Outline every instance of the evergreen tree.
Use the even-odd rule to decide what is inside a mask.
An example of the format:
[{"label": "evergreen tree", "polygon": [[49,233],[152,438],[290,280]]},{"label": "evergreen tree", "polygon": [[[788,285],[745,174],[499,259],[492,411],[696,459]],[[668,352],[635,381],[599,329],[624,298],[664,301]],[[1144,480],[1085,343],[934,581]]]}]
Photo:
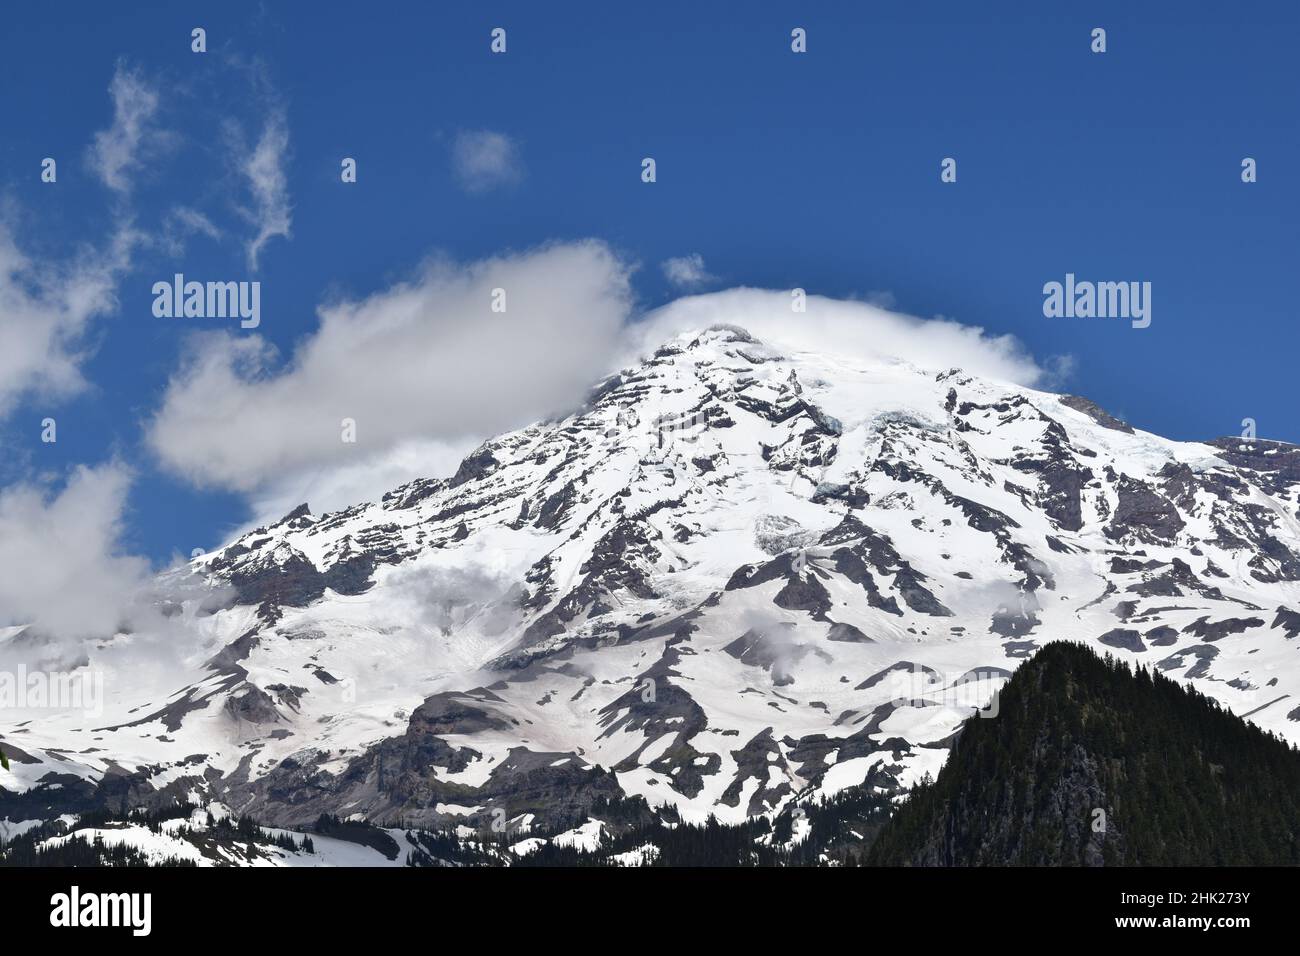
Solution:
[{"label": "evergreen tree", "polygon": [[1017,671],[1002,691],[999,717],[968,720],[938,780],[917,786],[873,845],[867,862],[886,865],[1300,865],[1300,751],[1233,715],[1202,694],[1143,666],[1133,671],[1110,655],[1100,658],[1084,645],[1061,642],[1047,645]]}]

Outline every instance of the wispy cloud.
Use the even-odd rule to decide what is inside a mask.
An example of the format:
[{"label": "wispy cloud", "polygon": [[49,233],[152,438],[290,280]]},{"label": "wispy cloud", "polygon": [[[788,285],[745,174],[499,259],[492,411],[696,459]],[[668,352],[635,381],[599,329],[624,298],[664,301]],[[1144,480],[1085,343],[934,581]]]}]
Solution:
[{"label": "wispy cloud", "polygon": [[9,414],[22,397],[29,394],[46,399],[61,399],[76,393],[86,386],[79,367],[90,351],[86,337],[92,320],[117,309],[116,286],[121,274],[130,266],[131,254],[142,238],[131,226],[122,226],[103,247],[84,247],[67,263],[32,260],[21,251],[7,226],[0,222],[0,344],[0,420]]},{"label": "wispy cloud", "polygon": [[[55,402],[87,388],[80,369],[93,350],[92,321],[117,310],[116,290],[121,277],[131,269],[135,251],[155,240],[135,225],[128,201],[118,203],[115,231],[97,243],[82,242],[59,257],[30,257],[18,241],[6,216],[0,218],[0,420],[12,413],[19,402],[28,397]],[[86,159],[90,168],[105,185],[123,197],[130,193],[133,176],[146,158],[171,146],[174,135],[156,126],[160,94],[139,73],[120,61],[108,86],[114,109],[110,127],[95,134]]]},{"label": "wispy cloud", "polygon": [[173,256],[183,255],[188,240],[191,236],[200,235],[215,241],[222,240],[224,233],[205,213],[192,207],[183,205],[174,207],[163,217],[157,241],[160,247]]},{"label": "wispy cloud", "polygon": [[188,206],[176,206],[169,212],[166,222],[175,224],[177,228],[189,233],[201,234],[213,239],[221,239],[222,232],[210,219],[207,215],[200,211]]},{"label": "wispy cloud", "polygon": [[239,171],[246,180],[252,197],[252,208],[244,210],[246,217],[256,226],[256,233],[248,243],[246,251],[250,271],[258,270],[261,253],[268,242],[274,237],[291,238],[292,213],[285,169],[289,148],[289,135],[285,112],[282,107],[274,106],[267,117],[257,143],[247,157],[239,163]]},{"label": "wispy cloud", "polygon": [[89,151],[88,161],[92,170],[108,187],[120,193],[127,193],[132,186],[131,175],[138,170],[143,158],[167,142],[167,134],[157,128],[154,122],[160,103],[159,93],[137,72],[119,61],[109,87],[113,105],[113,122],[108,128],[96,133]]},{"label": "wispy cloud", "polygon": [[517,144],[506,134],[485,130],[459,132],[452,145],[452,158],[455,175],[463,188],[469,193],[480,193],[518,183],[523,178],[523,165]]},{"label": "wispy cloud", "polygon": [[703,258],[698,252],[690,255],[666,259],[661,265],[664,275],[673,286],[683,290],[695,289],[715,280],[707,270]]}]

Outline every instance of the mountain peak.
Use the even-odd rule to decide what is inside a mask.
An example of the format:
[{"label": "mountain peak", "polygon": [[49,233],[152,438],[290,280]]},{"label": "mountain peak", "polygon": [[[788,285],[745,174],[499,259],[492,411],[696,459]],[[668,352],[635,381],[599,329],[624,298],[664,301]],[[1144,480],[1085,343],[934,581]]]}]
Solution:
[{"label": "mountain peak", "polygon": [[738,325],[723,323],[719,323],[707,327],[700,332],[691,336],[693,346],[712,342],[758,344],[758,340],[746,329]]},{"label": "mountain peak", "polygon": [[[448,478],[416,480],[375,501],[314,518],[305,505],[191,566],[229,601],[176,600],[169,631],[203,639],[146,693],[121,680],[102,720],[34,721],[24,741],[27,798],[56,809],[90,799],[106,776],[128,774],[133,793],[182,786],[284,825],[332,813],[475,828],[504,808],[510,820],[583,821],[619,793],[685,819],[740,821],[855,786],[899,794],[942,765],[956,728],[1037,648],[1061,637],[1085,642],[1192,683],[1269,730],[1300,740],[1300,678],[1290,665],[1300,614],[1292,605],[1300,571],[1294,511],[1300,472],[1289,450],[1261,442],[1177,443],[1129,428],[1088,402],[972,377],[841,355],[782,353],[733,325],[682,333],[649,358],[605,379],[579,411],[487,440]],[[129,665],[129,643],[106,642],[92,663],[107,673]],[[60,792],[39,783],[47,770],[85,783]]]},{"label": "mountain peak", "polygon": [[300,519],[313,517],[308,503],[304,502],[294,508],[276,523],[275,526],[291,524]]}]

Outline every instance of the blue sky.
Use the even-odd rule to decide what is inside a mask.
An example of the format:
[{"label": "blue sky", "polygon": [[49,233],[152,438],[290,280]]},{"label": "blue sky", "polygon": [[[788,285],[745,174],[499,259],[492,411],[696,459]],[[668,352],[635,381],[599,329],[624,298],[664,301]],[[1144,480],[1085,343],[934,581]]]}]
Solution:
[{"label": "blue sky", "polygon": [[[701,290],[747,285],[872,299],[917,317],[942,316],[1016,338],[1043,363],[1069,355],[1073,370],[1056,388],[1086,395],[1142,428],[1185,440],[1235,433],[1252,416],[1262,437],[1300,441],[1292,374],[1300,338],[1293,321],[1298,195],[1296,7],[1293,3],[884,4],[518,3],[371,4],[326,13],[324,4],[158,3],[15,7],[0,41],[0,212],[11,240],[38,272],[104,259],[114,236],[137,236],[113,273],[105,307],[79,326],[73,344],[81,388],[23,388],[2,411],[0,487],[35,483],[55,493],[74,466],[119,462],[131,472],[119,547],[157,562],[218,540],[248,517],[256,489],[203,482],[164,466],[145,435],[196,331],[240,333],[223,320],[154,318],[151,285],[179,270],[195,278],[262,282],[262,337],[284,359],[316,332],[320,304],[381,294],[438,252],[460,263],[556,241],[599,239],[628,264],[636,312],[679,296],[659,263],[697,253],[710,277]],[[1044,318],[1041,286],[1070,272],[1083,278],[1152,282],[1152,325]],[[95,134],[114,128],[113,77],[132,77],[156,102],[117,189],[93,162]],[[265,240],[252,269],[248,244],[271,215],[240,166],[269,132],[288,144],[273,156],[289,228]],[[486,132],[508,145],[501,176],[457,169],[457,142]],[[507,29],[507,54],[490,54],[489,31]],[[941,158],[957,158],[958,182],[939,182]],[[791,28],[807,29],[808,53],[790,52]],[[358,182],[340,182],[339,161],[356,157]],[[1241,183],[1242,157],[1257,159],[1259,182]],[[209,52],[191,53],[190,30],[205,27]],[[58,419],[58,442],[40,442],[43,417]],[[57,183],[39,181],[44,156],[58,160]],[[1090,30],[1107,29],[1107,53],[1090,52]],[[640,182],[642,157],[656,158],[657,183]],[[177,209],[202,213],[204,227],[184,229]]]}]

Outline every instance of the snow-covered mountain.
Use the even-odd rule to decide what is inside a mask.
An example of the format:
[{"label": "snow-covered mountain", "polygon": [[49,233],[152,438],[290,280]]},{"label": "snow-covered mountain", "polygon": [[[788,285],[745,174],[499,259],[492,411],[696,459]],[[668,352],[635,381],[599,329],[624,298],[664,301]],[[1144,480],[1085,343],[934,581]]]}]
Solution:
[{"label": "snow-covered mountain", "polygon": [[[1286,444],[1236,439],[1184,444],[1134,430],[1085,400],[916,367],[819,353],[783,354],[736,328],[718,327],[671,341],[646,360],[602,382],[579,412],[487,441],[448,479],[414,481],[373,502],[318,517],[305,506],[158,580],[159,602],[175,638],[165,662],[141,668],[144,633],[117,633],[74,662],[103,676],[103,713],[38,711],[0,728],[11,771],[0,771],[0,819],[38,820],[99,806],[218,803],[276,826],[303,825],[325,812],[393,825],[531,826],[582,817],[597,799],[635,794],[681,819],[734,821],[865,783],[893,792],[940,768],[958,725],[981,706],[996,720],[995,688],[1043,642],[1074,638],[1184,679],[1266,729],[1300,742],[1300,514],[1300,451]],[[40,649],[40,635],[21,629],[4,640]]]}]

